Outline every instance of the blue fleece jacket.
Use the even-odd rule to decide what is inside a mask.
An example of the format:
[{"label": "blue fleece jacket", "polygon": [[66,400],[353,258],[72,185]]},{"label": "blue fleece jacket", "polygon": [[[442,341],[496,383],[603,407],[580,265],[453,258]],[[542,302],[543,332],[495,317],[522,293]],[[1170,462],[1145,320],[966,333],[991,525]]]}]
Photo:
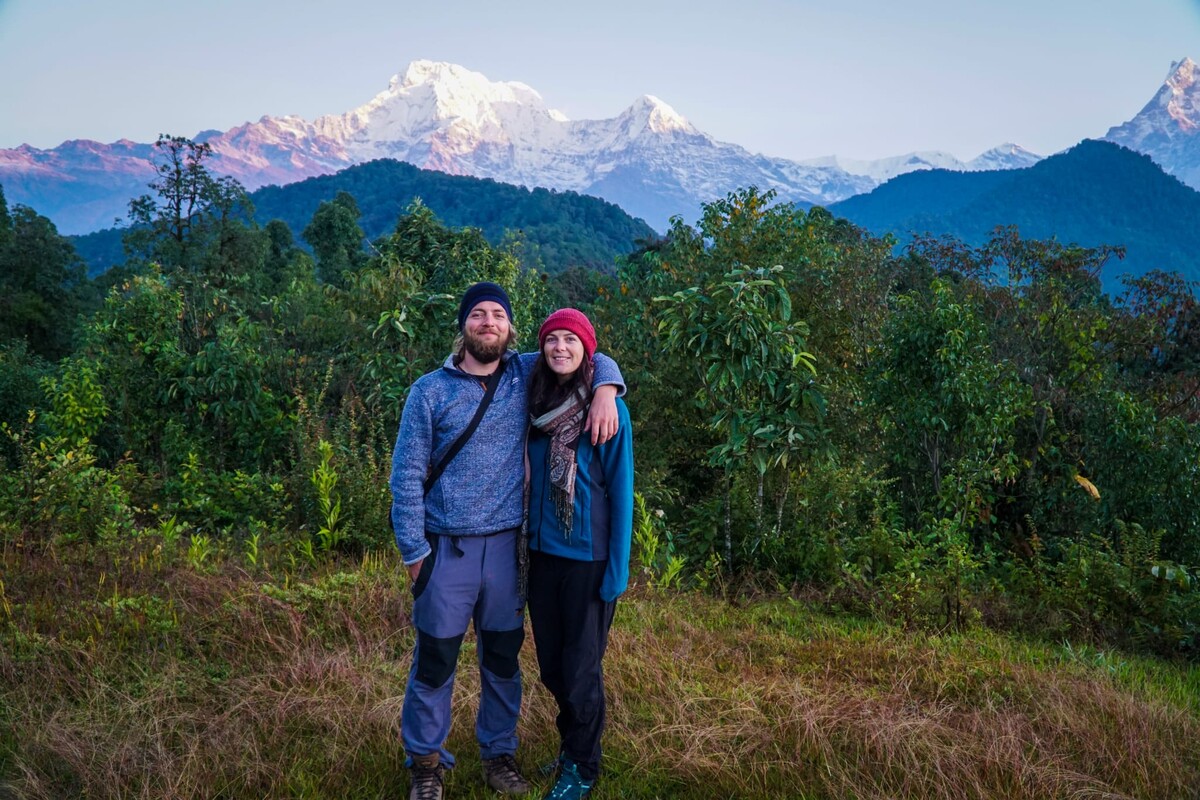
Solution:
[{"label": "blue fleece jacket", "polygon": [[606,602],[614,601],[627,588],[632,533],[634,477],[632,433],[628,411],[624,402],[617,399],[620,429],[614,438],[595,448],[586,436],[580,438],[576,451],[576,473],[573,514],[571,530],[566,532],[556,512],[549,476],[550,438],[535,429],[530,432],[528,446],[530,467],[529,548],[552,555],[580,561],[606,561],[607,565],[600,589],[601,598]]},{"label": "blue fleece jacket", "polygon": [[[404,407],[393,454],[391,481],[392,497],[391,518],[397,544],[406,565],[419,561],[430,552],[425,533],[475,537],[521,526],[524,512],[523,493],[525,442],[528,416],[527,387],[537,353],[506,353],[507,367],[492,402],[474,433],[426,496],[422,487],[426,476],[467,427],[485,393],[482,379],[459,370],[449,356],[441,367],[414,382]],[[597,353],[594,358],[594,385],[617,384],[621,393],[625,390],[619,369],[612,359]]]}]

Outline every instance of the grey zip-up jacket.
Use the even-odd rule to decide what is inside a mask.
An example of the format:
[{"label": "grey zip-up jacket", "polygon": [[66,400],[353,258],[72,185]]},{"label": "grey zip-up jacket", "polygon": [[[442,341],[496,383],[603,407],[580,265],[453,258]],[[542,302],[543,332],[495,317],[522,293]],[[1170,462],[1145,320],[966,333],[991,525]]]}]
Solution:
[{"label": "grey zip-up jacket", "polygon": [[[403,410],[393,456],[390,485],[392,493],[391,522],[405,566],[417,562],[431,552],[425,532],[456,536],[480,536],[521,526],[524,513],[524,458],[528,416],[527,387],[538,353],[519,354],[510,350],[505,356],[507,367],[491,404],[470,439],[425,496],[423,486],[426,476],[468,426],[484,394],[482,379],[459,370],[450,356],[440,369],[424,375],[413,384]],[[621,395],[625,389],[619,368],[611,358],[598,353],[594,357],[594,386],[617,384]]]}]

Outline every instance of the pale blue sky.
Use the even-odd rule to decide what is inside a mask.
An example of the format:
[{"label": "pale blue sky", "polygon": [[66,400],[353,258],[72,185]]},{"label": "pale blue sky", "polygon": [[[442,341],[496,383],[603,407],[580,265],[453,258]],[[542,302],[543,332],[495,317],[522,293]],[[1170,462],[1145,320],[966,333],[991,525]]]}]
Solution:
[{"label": "pale blue sky", "polygon": [[850,158],[876,158],[916,150],[944,150],[965,159],[1006,140],[1047,155],[1129,119],[1153,96],[1174,59],[1200,59],[1200,4],[1195,0],[841,0],[738,0],[683,3],[611,0],[602,3],[349,0],[325,3],[275,0],[0,0],[0,147],[52,147],[69,138],[153,140],[159,132],[191,136],[208,127],[223,130],[263,115],[342,113],[369,100],[413,59],[456,62],[496,80],[522,80],[571,118],[612,117],[643,93],[657,95],[707,133],[757,152],[797,159],[836,153]]}]

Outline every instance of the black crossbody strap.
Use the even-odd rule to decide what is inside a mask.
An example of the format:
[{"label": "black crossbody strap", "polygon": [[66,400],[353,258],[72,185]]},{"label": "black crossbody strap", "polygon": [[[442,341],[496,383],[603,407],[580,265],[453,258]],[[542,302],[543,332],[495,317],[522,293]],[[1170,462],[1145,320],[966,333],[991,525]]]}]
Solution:
[{"label": "black crossbody strap", "polygon": [[424,483],[424,493],[427,494],[443,473],[449,464],[457,455],[473,434],[492,401],[500,382],[501,377],[507,365],[507,360],[502,356],[499,365],[489,376],[485,384],[485,393],[473,417],[466,428],[430,473]]}]

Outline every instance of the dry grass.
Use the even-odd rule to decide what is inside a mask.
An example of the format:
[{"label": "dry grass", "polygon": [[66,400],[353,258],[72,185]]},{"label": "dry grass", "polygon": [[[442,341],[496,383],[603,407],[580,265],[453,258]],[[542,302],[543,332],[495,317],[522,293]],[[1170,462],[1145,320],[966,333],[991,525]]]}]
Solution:
[{"label": "dry grass", "polygon": [[614,697],[612,739],[628,745],[636,767],[658,771],[671,764],[683,786],[712,788],[712,794],[683,789],[680,796],[917,798],[1192,797],[1200,790],[1200,723],[1195,710],[1122,688],[1107,675],[1063,667],[1039,667],[1008,657],[980,648],[976,639],[939,640],[880,629],[865,633],[830,623],[812,625],[808,630],[780,630],[781,619],[815,620],[810,613],[779,604],[741,613],[690,598],[636,606],[641,619],[627,622],[614,638],[609,675]]},{"label": "dry grass", "polygon": [[[598,797],[993,798],[1186,798],[1200,795],[1200,670],[1029,644],[985,633],[943,638],[908,633],[853,619],[829,617],[782,599],[739,608],[704,597],[634,593],[621,604],[606,663],[610,700],[605,779]],[[119,553],[73,550],[37,554],[8,547],[0,568],[0,798],[380,798],[402,796],[406,784],[396,728],[412,636],[407,622],[408,592],[392,557],[328,565],[303,575],[248,573],[226,561],[210,573],[195,573],[145,541]],[[451,747],[461,758],[449,781],[453,797],[483,797],[472,731],[478,684],[473,666],[460,670]],[[552,702],[538,684],[531,646],[522,653],[528,686],[521,759],[530,770],[556,752]],[[476,658],[469,639],[462,664]]]}]

